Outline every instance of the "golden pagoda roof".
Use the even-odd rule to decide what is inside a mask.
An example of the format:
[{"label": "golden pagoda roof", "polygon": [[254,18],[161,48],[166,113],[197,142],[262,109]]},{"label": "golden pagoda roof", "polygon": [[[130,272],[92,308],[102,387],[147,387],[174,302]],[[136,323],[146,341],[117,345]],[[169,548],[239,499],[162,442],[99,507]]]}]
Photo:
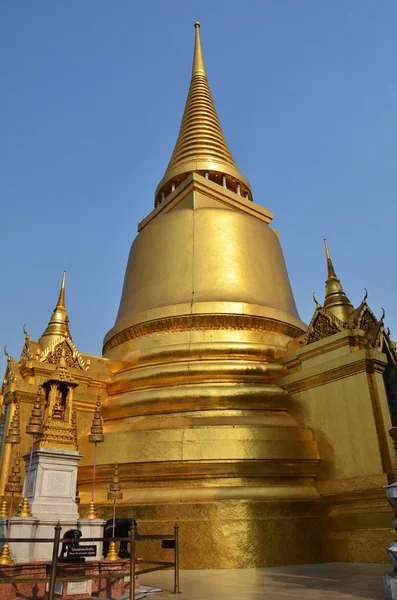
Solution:
[{"label": "golden pagoda roof", "polygon": [[239,171],[225,140],[208,83],[200,38],[200,24],[195,22],[195,43],[192,72],[192,77],[178,138],[171,158],[163,178],[156,189],[156,205],[162,201],[162,195],[166,196],[178,186],[188,173],[198,172],[215,181],[222,182],[222,175],[226,176],[228,189],[236,189],[240,183],[241,194],[253,199],[249,183]]},{"label": "golden pagoda roof", "polygon": [[64,271],[60,290],[57,303],[46,329],[39,340],[40,347],[44,350],[59,338],[62,337],[70,337],[69,328],[69,321],[65,305],[65,293],[66,271]]},{"label": "golden pagoda roof", "polygon": [[328,276],[326,281],[326,285],[324,305],[325,309],[343,322],[347,322],[354,308],[344,291],[341,283],[336,275],[330,255],[327,240],[324,239]]}]

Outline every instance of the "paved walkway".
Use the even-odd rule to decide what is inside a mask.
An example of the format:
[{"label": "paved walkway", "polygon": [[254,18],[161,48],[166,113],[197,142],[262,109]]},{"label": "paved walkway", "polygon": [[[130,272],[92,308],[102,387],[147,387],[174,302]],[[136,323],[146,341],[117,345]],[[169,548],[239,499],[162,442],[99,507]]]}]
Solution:
[{"label": "paved walkway", "polygon": [[147,600],[161,599],[198,600],[307,600],[315,599],[323,600],[384,600],[383,576],[392,570],[391,565],[383,564],[371,564],[330,563],[326,564],[255,569],[227,570],[180,571],[180,588],[183,593],[177,596],[169,594],[173,588],[173,571],[165,571],[139,576],[140,583],[163,588],[163,594],[149,594]]}]

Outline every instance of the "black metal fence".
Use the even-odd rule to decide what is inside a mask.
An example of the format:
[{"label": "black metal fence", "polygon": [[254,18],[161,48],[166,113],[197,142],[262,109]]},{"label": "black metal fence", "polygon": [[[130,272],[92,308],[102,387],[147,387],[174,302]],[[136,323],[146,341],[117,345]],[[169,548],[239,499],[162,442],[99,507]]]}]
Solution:
[{"label": "black metal fence", "polygon": [[[13,583],[49,583],[48,600],[54,600],[56,582],[70,582],[100,579],[108,579],[123,578],[129,576],[130,580],[130,600],[135,600],[136,572],[136,542],[142,540],[170,540],[171,543],[163,543],[163,547],[174,548],[174,562],[149,561],[142,560],[141,565],[153,565],[138,571],[139,575],[174,567],[174,594],[181,593],[179,587],[179,525],[174,525],[174,534],[139,535],[134,524],[131,528],[129,537],[116,537],[107,541],[125,541],[130,542],[130,549],[129,570],[125,572],[102,574],[98,575],[61,577],[57,575],[59,548],[59,543],[71,544],[75,543],[69,538],[61,538],[61,526],[59,522],[54,528],[54,538],[0,538],[0,543],[26,543],[45,542],[53,544],[52,562],[51,566],[50,577],[40,578],[30,578],[0,577],[0,584]],[[104,537],[98,538],[79,538],[79,542],[104,542]]]}]

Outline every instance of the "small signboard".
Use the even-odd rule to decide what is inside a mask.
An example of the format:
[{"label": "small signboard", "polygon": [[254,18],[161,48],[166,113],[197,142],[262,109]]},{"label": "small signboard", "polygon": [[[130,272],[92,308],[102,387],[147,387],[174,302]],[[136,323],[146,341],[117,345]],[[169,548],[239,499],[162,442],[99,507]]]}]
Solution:
[{"label": "small signboard", "polygon": [[173,539],[164,539],[166,540],[162,540],[162,548],[165,549],[174,549],[175,547],[175,540]]},{"label": "small signboard", "polygon": [[81,545],[77,546],[71,546],[68,553],[68,557],[95,557],[97,552],[97,546],[95,545]]}]

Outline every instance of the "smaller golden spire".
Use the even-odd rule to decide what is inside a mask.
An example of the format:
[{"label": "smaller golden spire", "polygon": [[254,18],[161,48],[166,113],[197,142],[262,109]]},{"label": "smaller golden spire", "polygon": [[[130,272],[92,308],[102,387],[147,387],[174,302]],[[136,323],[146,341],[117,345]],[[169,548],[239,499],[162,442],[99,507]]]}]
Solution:
[{"label": "smaller golden spire", "polygon": [[20,470],[20,450],[18,450],[15,459],[12,471],[9,475],[8,480],[5,486],[5,492],[11,494],[20,494],[22,491],[22,487]]},{"label": "smaller golden spire", "polygon": [[337,277],[334,269],[326,239],[324,239],[325,250],[327,263],[327,275],[324,308],[344,323],[346,323],[354,308],[344,291],[341,282]]},{"label": "smaller golden spire", "polygon": [[5,543],[1,551],[0,556],[0,565],[6,565],[13,564],[14,562],[11,555],[8,543]]},{"label": "smaller golden spire", "polygon": [[70,337],[69,330],[69,321],[65,305],[65,293],[66,271],[64,271],[60,290],[57,303],[47,327],[43,334],[39,340],[39,344],[42,349],[43,350],[60,337]]},{"label": "smaller golden spire", "polygon": [[9,515],[9,512],[7,502],[5,498],[4,497],[0,505],[0,519],[7,519]]},{"label": "smaller golden spire", "polygon": [[20,429],[20,401],[19,396],[16,402],[15,409],[8,431],[6,438],[6,443],[13,445],[19,444],[21,440]]},{"label": "smaller golden spire", "polygon": [[104,442],[103,422],[102,417],[100,395],[97,398],[95,410],[94,414],[91,428],[91,432],[88,438],[89,443],[96,444]]},{"label": "smaller golden spire", "polygon": [[39,385],[36,397],[26,429],[26,433],[29,435],[36,436],[40,433],[42,424],[42,395],[41,397],[42,387]]},{"label": "smaller golden spire", "polygon": [[110,484],[110,490],[107,494],[108,499],[113,501],[116,502],[116,500],[120,500],[123,498],[123,494],[121,490],[120,480],[118,472],[118,463],[116,462],[114,466],[114,474],[112,482]]},{"label": "smaller golden spire", "polygon": [[185,178],[189,173],[198,173],[215,182],[223,186],[236,193],[241,194],[247,199],[252,200],[252,195],[249,183],[239,171],[225,139],[211,93],[206,72],[200,35],[200,23],[195,22],[195,40],[192,69],[192,75],[187,99],[177,140],[170,160],[164,175],[156,190],[155,197],[155,206],[162,202]]}]

